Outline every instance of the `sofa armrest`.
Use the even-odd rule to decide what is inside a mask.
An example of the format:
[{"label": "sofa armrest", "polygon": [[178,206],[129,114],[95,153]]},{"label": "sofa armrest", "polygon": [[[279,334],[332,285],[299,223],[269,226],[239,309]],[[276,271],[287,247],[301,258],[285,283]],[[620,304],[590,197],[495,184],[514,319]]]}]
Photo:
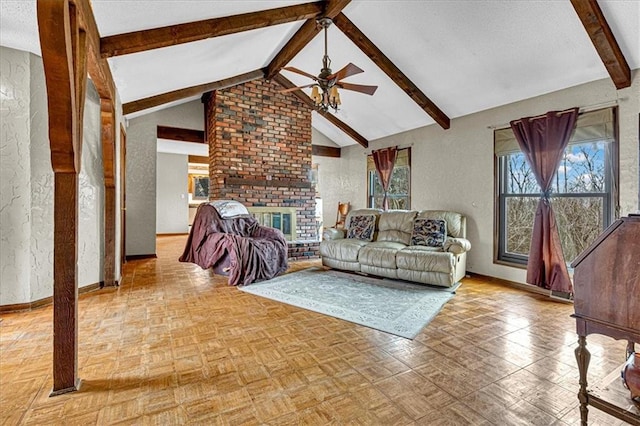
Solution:
[{"label": "sofa armrest", "polygon": [[344,239],[345,237],[345,230],[343,229],[329,228],[325,228],[323,232],[323,240],[333,240]]},{"label": "sofa armrest", "polygon": [[470,241],[466,239],[460,238],[453,238],[449,237],[445,242],[443,248],[445,252],[450,252],[457,255],[464,253],[470,250],[471,246]]}]

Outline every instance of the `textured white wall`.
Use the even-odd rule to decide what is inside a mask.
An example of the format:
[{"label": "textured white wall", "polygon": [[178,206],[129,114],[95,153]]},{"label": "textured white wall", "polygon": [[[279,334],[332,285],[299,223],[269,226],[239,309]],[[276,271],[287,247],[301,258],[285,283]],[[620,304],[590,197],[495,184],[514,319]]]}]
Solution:
[{"label": "textured white wall", "polygon": [[148,255],[156,253],[156,166],[157,126],[162,125],[200,130],[204,130],[204,119],[203,104],[198,100],[132,119],[127,129],[126,190],[127,209],[126,214],[126,255]]},{"label": "textured white wall", "polygon": [[54,175],[52,169],[48,130],[48,110],[44,71],[41,58],[31,54],[31,88],[30,92],[31,130],[30,136],[31,144],[31,237],[31,273],[29,302],[52,296],[53,288],[53,253]]},{"label": "textured white wall", "polygon": [[[494,177],[493,127],[508,125],[510,120],[540,114],[550,110],[561,110],[575,106],[587,107],[614,101],[619,98],[620,180],[620,195],[621,215],[626,215],[638,209],[639,169],[638,114],[640,110],[640,71],[633,72],[633,86],[617,92],[610,80],[603,80],[571,88],[452,120],[450,129],[446,131],[435,125],[414,130],[372,142],[369,150],[395,145],[412,147],[412,209],[444,209],[457,211],[466,215],[468,222],[467,234],[472,244],[467,263],[469,271],[519,282],[525,282],[525,270],[493,264]],[[341,192],[340,199],[350,199],[357,208],[366,206],[366,161],[365,150],[358,146],[343,148],[340,164],[334,177],[338,182],[331,184],[331,188]]]},{"label": "textured white wall", "polygon": [[100,282],[104,277],[104,172],[102,158],[100,105],[100,98],[92,82],[89,80],[87,88],[83,122],[84,126],[81,168],[79,176],[79,203],[78,252],[78,281],[79,287]]},{"label": "textured white wall", "polygon": [[[53,174],[51,166],[48,132],[47,100],[42,59],[33,54],[0,47],[1,80],[2,88],[0,116],[0,234],[0,305],[27,303],[49,297],[53,292]],[[82,287],[102,281],[104,249],[103,236],[104,187],[100,134],[100,111],[98,95],[90,82],[85,107],[84,141],[80,179],[78,287]]]},{"label": "textured white wall", "polygon": [[121,280],[121,261],[123,254],[121,251],[122,241],[121,234],[122,230],[121,215],[121,167],[122,169],[120,158],[121,132],[121,126],[124,127],[124,119],[122,115],[122,104],[116,92],[116,98],[114,101],[114,105],[116,113],[115,142],[116,151],[114,160],[115,162],[115,176],[116,198],[116,204],[115,208],[116,216],[116,230],[115,247],[116,251],[115,270],[115,278],[119,283]]},{"label": "textured white wall", "polygon": [[0,95],[0,305],[12,304],[27,300],[29,296],[30,266],[30,183],[30,121],[29,106],[30,76],[29,53],[0,47],[0,84],[2,88]]},{"label": "textured white wall", "polygon": [[163,153],[157,153],[157,180],[156,191],[157,195],[156,212],[156,218],[157,234],[185,233],[189,232],[188,178],[188,156],[184,155]]}]

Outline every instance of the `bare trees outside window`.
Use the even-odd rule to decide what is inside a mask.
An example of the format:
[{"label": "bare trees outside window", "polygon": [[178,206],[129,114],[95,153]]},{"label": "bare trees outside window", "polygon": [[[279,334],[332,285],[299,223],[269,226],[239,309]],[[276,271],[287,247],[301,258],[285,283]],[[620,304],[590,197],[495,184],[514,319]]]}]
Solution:
[{"label": "bare trees outside window", "polygon": [[[592,138],[595,133],[592,127],[586,131],[578,131],[566,149],[553,181],[550,197],[557,223],[565,260],[569,263],[588,247],[614,218],[615,204],[614,196],[616,187],[614,161],[615,139],[606,137]],[[526,263],[528,256],[534,217],[541,190],[522,152],[512,151],[497,153],[498,187],[498,260],[516,263]],[[580,140],[583,134],[591,136],[588,141]]]},{"label": "bare trees outside window", "polygon": [[[410,148],[398,150],[398,152],[395,165],[392,174],[387,197],[389,201],[389,209],[399,209],[406,210],[410,209]],[[371,155],[369,155],[367,163],[368,187],[368,207],[373,208],[382,208],[384,193],[383,189],[376,172]]]}]

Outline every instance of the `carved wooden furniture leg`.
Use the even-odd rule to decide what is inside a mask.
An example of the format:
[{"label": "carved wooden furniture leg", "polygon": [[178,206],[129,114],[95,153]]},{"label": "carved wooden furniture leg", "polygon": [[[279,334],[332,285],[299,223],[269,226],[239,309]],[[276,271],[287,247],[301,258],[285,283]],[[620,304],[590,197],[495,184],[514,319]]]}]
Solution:
[{"label": "carved wooden furniture leg", "polygon": [[635,353],[635,346],[634,342],[630,341],[629,340],[626,348],[625,359],[626,360],[630,357],[632,353]]},{"label": "carved wooden furniture leg", "polygon": [[587,426],[588,410],[587,406],[588,402],[587,385],[587,372],[591,356],[590,353],[586,347],[586,336],[579,336],[578,346],[575,350],[575,354],[579,371],[579,381],[580,389],[578,394],[578,398],[580,402],[581,424],[583,426]]}]

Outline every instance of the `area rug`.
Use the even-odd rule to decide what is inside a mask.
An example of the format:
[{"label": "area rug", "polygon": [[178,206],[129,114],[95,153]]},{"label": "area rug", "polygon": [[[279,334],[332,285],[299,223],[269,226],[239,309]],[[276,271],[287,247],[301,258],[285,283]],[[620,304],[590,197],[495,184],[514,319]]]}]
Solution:
[{"label": "area rug", "polygon": [[452,298],[457,287],[449,288],[438,288],[392,280],[375,278],[319,268],[310,268],[304,270],[283,275],[270,280],[239,287],[242,291],[355,323],[403,337],[413,339],[436,315],[448,300]]}]

